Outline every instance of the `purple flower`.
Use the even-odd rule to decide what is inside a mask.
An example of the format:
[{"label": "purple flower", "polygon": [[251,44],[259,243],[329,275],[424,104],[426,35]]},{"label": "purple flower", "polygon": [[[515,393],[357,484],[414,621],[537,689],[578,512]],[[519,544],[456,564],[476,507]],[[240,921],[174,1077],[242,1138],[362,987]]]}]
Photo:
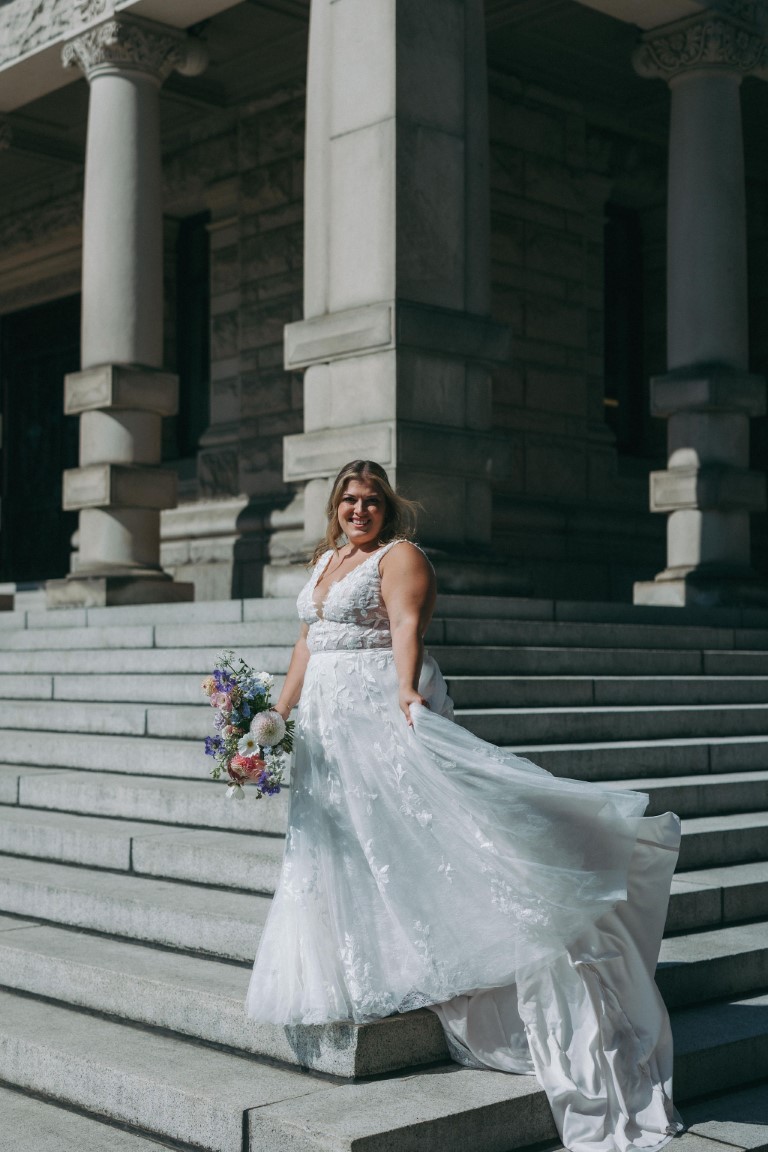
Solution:
[{"label": "purple flower", "polygon": [[213,737],[209,736],[205,738],[205,755],[214,756],[224,748],[224,741],[222,737],[217,735]]},{"label": "purple flower", "polygon": [[216,668],[213,673],[213,678],[216,684],[217,689],[221,692],[229,692],[232,688],[236,686],[236,680],[229,672],[224,669]]}]

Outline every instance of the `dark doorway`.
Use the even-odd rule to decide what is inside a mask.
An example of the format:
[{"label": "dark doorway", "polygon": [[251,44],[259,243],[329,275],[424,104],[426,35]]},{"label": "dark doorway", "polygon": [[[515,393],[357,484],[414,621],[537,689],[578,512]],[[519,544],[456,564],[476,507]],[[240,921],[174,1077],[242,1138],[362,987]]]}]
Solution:
[{"label": "dark doorway", "polygon": [[63,376],[80,368],[80,296],[75,296],[0,317],[0,401],[2,416],[2,447],[0,461],[0,578],[18,583],[37,582],[66,575],[69,568],[70,539],[77,526],[77,514],[62,512],[62,470],[78,465],[78,418],[63,416]]},{"label": "dark doorway", "polygon": [[619,452],[638,453],[643,449],[645,414],[647,407],[644,389],[642,291],[642,237],[639,212],[610,202],[606,207],[604,234],[604,343],[605,409],[607,421],[615,434]]}]

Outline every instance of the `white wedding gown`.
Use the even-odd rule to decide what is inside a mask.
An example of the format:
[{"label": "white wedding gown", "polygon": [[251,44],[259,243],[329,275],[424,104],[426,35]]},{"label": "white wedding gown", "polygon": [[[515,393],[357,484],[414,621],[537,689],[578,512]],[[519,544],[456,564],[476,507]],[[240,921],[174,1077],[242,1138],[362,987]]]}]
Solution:
[{"label": "white wedding gown", "polygon": [[465,1065],[536,1075],[547,1093],[563,1142],[573,1152],[619,1152],[660,1149],[682,1127],[671,1101],[672,1044],[668,1016],[653,979],[680,836],[679,822],[673,814],[643,819],[647,796],[554,777],[529,761],[484,742],[453,722],[446,685],[434,660],[426,655],[419,689],[431,707],[413,706],[413,729],[401,713],[387,614],[381,596],[379,562],[394,540],[330,587],[319,615],[312,590],[332,553],[323,555],[298,600],[299,615],[308,625],[309,660],[299,707],[289,826],[281,878],[264,930],[247,997],[247,1013],[260,1020],[289,1025],[372,1019],[428,1005],[440,1016],[452,1056]]}]

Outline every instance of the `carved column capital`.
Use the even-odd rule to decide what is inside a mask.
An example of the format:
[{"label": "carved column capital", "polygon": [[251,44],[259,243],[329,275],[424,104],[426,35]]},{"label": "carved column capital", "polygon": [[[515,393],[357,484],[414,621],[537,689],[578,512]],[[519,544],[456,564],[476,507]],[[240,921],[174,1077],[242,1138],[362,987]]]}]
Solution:
[{"label": "carved column capital", "polygon": [[764,66],[768,57],[765,35],[755,26],[710,12],[646,34],[633,54],[633,65],[639,75],[650,78],[659,78],[670,81],[686,73],[701,71],[718,71],[744,76]]},{"label": "carved column capital", "polygon": [[196,75],[203,71],[207,62],[205,50],[201,43],[174,29],[145,21],[123,18],[112,18],[86,31],[65,45],[62,52],[62,60],[65,67],[79,67],[89,81],[99,73],[119,71],[137,71],[150,75],[161,83],[175,70],[187,75]]}]

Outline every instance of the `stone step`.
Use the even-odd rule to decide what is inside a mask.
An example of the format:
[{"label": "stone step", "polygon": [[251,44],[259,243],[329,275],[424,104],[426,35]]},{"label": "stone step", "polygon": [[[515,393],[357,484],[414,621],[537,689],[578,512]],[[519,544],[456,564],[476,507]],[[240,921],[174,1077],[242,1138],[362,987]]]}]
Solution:
[{"label": "stone step", "polygon": [[666,925],[668,932],[685,932],[715,928],[750,920],[768,917],[768,864],[765,860],[751,863],[677,872],[674,878]]},{"label": "stone step", "polygon": [[[257,1152],[269,1147],[300,1152],[352,1152],[352,1148],[419,1148],[420,1152],[501,1152],[508,1149],[511,1132],[518,1147],[553,1139],[554,1129],[547,1102],[533,1077],[516,1077],[446,1066],[405,1077],[351,1085],[335,1084],[157,1033],[152,1034],[68,1009],[4,993],[0,995],[0,1077],[5,1081],[129,1125],[140,1126],[163,1138],[188,1143],[217,1152]],[[742,1080],[745,1066],[756,1079],[768,1072],[768,1032],[764,1020],[768,996],[681,1011],[674,1017],[677,1099],[725,1089]]]},{"label": "stone step", "polygon": [[[481,738],[500,745],[531,743],[577,743],[611,741],[619,737],[624,741],[654,739],[699,738],[733,736],[764,735],[768,729],[768,704],[741,704],[736,705],[660,706],[553,708],[523,709],[467,709],[456,712],[458,721]],[[148,715],[147,730],[156,735],[159,717],[151,719]],[[184,709],[173,715],[178,725]],[[190,711],[187,718],[193,723]]]},{"label": "stone step", "polygon": [[62,768],[77,768],[100,772],[104,771],[202,780],[208,778],[211,761],[205,755],[202,740],[165,740],[157,738],[55,731],[54,736],[47,732],[18,729],[5,729],[0,744],[0,763]]},{"label": "stone step", "polygon": [[[523,619],[549,621],[617,623],[705,625],[716,627],[768,627],[768,610],[757,608],[669,608],[596,601],[577,601],[473,595],[438,594],[435,615],[466,618]],[[32,610],[3,613],[0,617],[0,627],[25,627],[36,628],[118,624],[168,623],[187,620],[231,622],[276,617],[296,614],[295,600],[291,597],[219,601],[199,601],[188,604],[152,604],[106,608],[70,609],[63,611]],[[14,618],[6,624],[3,617]]]},{"label": "stone step", "polygon": [[[160,824],[279,835],[286,829],[288,794],[286,789],[278,796],[259,801],[252,790],[241,803],[228,798],[223,783],[201,779],[144,777],[131,774],[38,769],[26,766],[0,764],[0,804],[109,817]],[[765,810],[766,771],[755,771],[652,778],[634,777],[602,781],[610,786],[647,792],[650,798],[649,816],[670,810],[688,818],[729,814],[729,808],[747,818],[747,823],[755,826],[751,814]]]},{"label": "stone step", "polygon": [[[0,916],[0,967],[6,987],[115,1016],[336,1075],[348,1077],[370,1075],[448,1058],[438,1021],[431,1013],[420,1011],[362,1026],[340,1025],[299,1030],[255,1023],[242,1013],[250,969],[209,959],[156,950],[133,943]],[[768,944],[764,924],[745,924],[668,938],[663,943],[656,979],[669,1009],[750,993],[768,986]]]},{"label": "stone step", "polygon": [[671,937],[663,940],[656,980],[669,1010],[712,1000],[732,998],[768,988],[768,933],[764,922],[739,925]]},{"label": "stone step", "polygon": [[[130,674],[104,675],[93,674],[67,675],[55,675],[51,677],[51,698],[57,701],[108,702],[182,704],[192,704],[206,703],[201,690],[201,677],[193,673]],[[2,677],[0,677],[0,697],[5,696]]]},{"label": "stone step", "polygon": [[0,1078],[9,1084],[43,1093],[56,1100],[187,1144],[222,1152],[242,1152],[244,1115],[250,1108],[258,1110],[274,1102],[291,1100],[324,1087],[321,1082],[294,1071],[259,1065],[257,1076],[251,1060],[168,1037],[149,1033],[59,1007],[0,992]]},{"label": "stone step", "polygon": [[[120,736],[144,736],[147,732],[147,714],[149,710],[145,706],[120,703],[89,703],[74,707],[72,703],[50,701],[43,707],[38,703],[0,701],[0,729],[28,729],[31,733],[38,732],[106,734]],[[208,713],[204,713],[205,719],[210,722],[210,707]]]},{"label": "stone step", "polygon": [[27,700],[49,700],[53,698],[53,677],[49,675],[30,675],[23,674],[17,675],[1,674],[0,679],[0,699]]},{"label": "stone step", "polygon": [[[621,623],[723,627],[728,628],[768,628],[768,611],[760,608],[670,608],[597,601],[577,601],[473,595],[438,594],[435,614],[440,617],[478,618],[572,622]],[[296,611],[294,597],[218,601],[199,601],[188,604],[155,604],[59,611],[32,610],[3,613],[0,617],[0,628],[40,628],[119,624],[170,623],[187,620],[233,622],[294,616]]]},{"label": "stone step", "polygon": [[11,1137],[12,1143],[3,1142],[3,1146],[14,1152],[95,1152],[141,1152],[161,1152],[167,1145],[96,1119],[36,1098],[23,1091],[14,1091],[0,1086],[0,1119],[3,1131]]},{"label": "stone step", "polygon": [[[175,825],[278,835],[285,831],[288,801],[287,788],[279,796],[258,800],[252,792],[242,802],[228,798],[223,783],[192,779],[144,778],[134,775],[57,771],[40,774],[20,766],[0,765],[0,804],[20,804],[23,808],[112,817],[158,824],[163,835],[171,835]],[[768,854],[767,805],[768,770],[748,773],[699,774],[653,780],[642,777],[607,781],[612,787],[631,787],[650,795],[649,815],[673,809],[686,818],[679,866],[688,869],[761,860]],[[148,841],[142,847],[142,858],[148,859],[152,851]],[[723,814],[723,806],[736,808],[734,812]],[[125,762],[127,768],[134,762],[129,757]],[[211,861],[216,854],[211,844]]]},{"label": "stone step", "polygon": [[[768,652],[570,647],[506,647],[502,645],[433,645],[430,649],[446,675],[635,677],[640,676],[768,676]],[[0,673],[14,677],[21,675],[124,675],[189,674],[201,679],[210,672],[221,646],[162,648],[101,648],[79,649],[65,646],[0,652]],[[287,670],[293,644],[252,646],[240,639],[234,650],[255,668],[281,674]]]},{"label": "stone step", "polygon": [[178,880],[263,893],[273,893],[278,880],[284,847],[283,837],[181,829],[168,825],[142,823],[16,807],[0,807],[0,853]]},{"label": "stone step", "polygon": [[[143,604],[102,608],[54,610],[34,609],[0,614],[0,630],[21,630],[28,629],[40,631],[92,627],[131,627],[139,625],[186,623],[234,623],[249,621],[296,618],[296,601],[291,598],[262,599]],[[731,626],[738,622],[735,618],[723,618],[723,622]]]},{"label": "stone step", "polygon": [[670,810],[685,818],[726,815],[768,810],[768,770],[754,772],[693,775],[658,779],[641,778],[607,781],[609,785],[648,793],[650,800],[646,815],[656,815]]},{"label": "stone step", "polygon": [[[156,648],[70,650],[64,647],[56,650],[45,649],[11,652],[0,650],[0,673],[12,675],[33,675],[41,673],[61,676],[147,674],[193,674],[198,684],[212,670],[219,648],[155,649]],[[244,660],[259,671],[265,670],[274,673],[286,673],[293,646],[284,646],[251,648],[240,645],[237,651]]]},{"label": "stone step", "polygon": [[704,739],[680,738],[662,740],[606,741],[597,743],[525,744],[511,744],[507,749],[529,758],[558,776],[598,781],[622,781],[638,778],[659,778],[671,776],[749,772],[753,770],[761,771],[768,767],[768,736],[729,736]]},{"label": "stone step", "polygon": [[[649,677],[583,677],[451,676],[448,682],[449,691],[457,708],[550,708],[579,706],[694,705],[768,703],[768,677]],[[75,677],[63,675],[0,675],[0,699],[134,702],[195,705],[201,703],[200,676],[193,673],[125,674],[80,674]],[[281,689],[282,677],[277,676],[275,694]]]},{"label": "stone step", "polygon": [[111,626],[107,627],[80,627],[12,630],[6,629],[0,630],[0,649],[7,655],[12,652],[36,650],[77,649],[85,650],[98,649],[133,649],[152,648],[155,644],[155,629],[150,625],[130,627]]},{"label": "stone step", "polygon": [[[656,705],[671,706],[764,704],[768,702],[768,677],[705,677],[701,676],[657,677],[644,676],[608,677],[516,677],[452,676],[447,679],[449,692],[457,708],[559,708],[593,706],[643,706]],[[102,699],[118,699],[123,697],[103,695]],[[0,677],[0,695],[4,694]]]},{"label": "stone step", "polygon": [[371,1076],[449,1058],[438,1019],[426,1009],[362,1025],[348,1023],[293,1029],[254,1022],[242,1010],[251,969],[42,924],[34,924],[0,916],[0,967],[5,987],[193,1037],[237,1050],[345,1078]]},{"label": "stone step", "polygon": [[457,619],[434,620],[426,635],[428,644],[460,645],[473,644],[523,646],[569,647],[695,650],[765,650],[768,646],[768,634],[764,628],[719,628],[678,625],[671,622],[665,625],[588,622],[563,622]]},{"label": "stone step", "polygon": [[[449,676],[448,687],[457,708],[560,708],[586,706],[691,705],[731,705],[768,703],[768,676],[734,676],[712,677],[697,676],[535,677],[534,676]],[[204,701],[200,689],[201,674],[181,672],[149,674],[135,673],[113,674],[44,675],[40,674],[0,675],[0,700],[37,700],[180,704],[197,705]],[[277,676],[274,693],[280,690],[282,677]]]},{"label": "stone step", "polygon": [[[13,856],[0,856],[0,911],[47,921],[247,963],[254,958],[258,935],[269,907],[270,897],[127,873],[101,871],[67,864]],[[667,924],[670,931],[689,931],[715,928],[768,914],[768,861],[684,871],[674,879]]]},{"label": "stone step", "polygon": [[725,1152],[724,1145],[735,1151],[768,1152],[768,1083],[764,1082],[743,1089],[703,1099],[695,1103],[690,1103],[685,1107],[686,1134],[680,1138],[680,1152]]},{"label": "stone step", "polygon": [[683,820],[683,834],[678,867],[687,870],[768,860],[768,812],[708,816]]},{"label": "stone step", "polygon": [[[258,835],[252,828],[246,834],[175,827],[171,824],[139,823],[125,819],[107,820],[95,816],[43,810],[39,807],[0,807],[0,853],[102,868],[131,871],[137,874],[267,893],[273,893],[282,859],[282,837]],[[685,818],[679,860],[680,870],[692,870],[768,860],[768,811]],[[242,808],[248,803],[221,798],[219,803]],[[276,798],[254,802],[260,814]],[[284,827],[285,804],[280,813]]]},{"label": "stone step", "polygon": [[[138,822],[120,812],[121,819],[107,819],[94,814],[93,791],[86,781],[75,781],[81,788],[82,815],[51,807],[54,797],[34,794],[35,806],[0,806],[0,853],[119,871],[263,893],[274,893],[282,858],[282,836],[255,834],[252,818],[247,834],[180,827],[172,823]],[[684,820],[679,868],[689,870],[768,860],[768,815],[767,811],[706,816]],[[245,822],[254,815],[252,805],[220,798],[226,820],[229,809],[244,809]],[[154,817],[160,811],[151,805],[158,793],[150,788],[145,805]],[[199,804],[210,807],[215,792],[199,796]],[[253,801],[259,813],[276,799]],[[668,810],[659,803],[653,803],[651,812]],[[117,797],[111,796],[112,807],[117,807]],[[40,786],[48,791],[46,780]],[[285,819],[284,803],[280,815]]]},{"label": "stone step", "polygon": [[642,606],[613,601],[580,601],[552,600],[517,597],[492,597],[438,594],[435,615],[467,618],[522,619],[545,621],[615,624],[623,623],[640,624],[702,626],[729,628],[768,628],[768,610],[760,608],[708,608],[692,607],[671,609],[657,606]]},{"label": "stone step", "polygon": [[4,653],[41,650],[75,649],[83,651],[99,650],[203,647],[217,654],[224,648],[232,648],[294,645],[299,627],[298,617],[287,617],[235,623],[205,623],[141,624],[59,628],[0,629],[0,648]]},{"label": "stone step", "polygon": [[[52,676],[52,695],[54,700],[92,702],[96,701],[175,705],[179,704],[205,706],[207,702],[201,690],[201,676],[189,673],[173,674],[145,674]],[[278,697],[284,678],[278,674],[275,678],[273,700]],[[2,681],[0,677],[0,698],[4,695]]]},{"label": "stone step", "polygon": [[[598,780],[615,780],[648,776],[678,776],[687,772],[696,773],[762,770],[768,766],[768,736],[739,737],[731,736],[704,740],[691,738],[570,744],[512,744],[510,750],[528,757],[559,776]],[[208,779],[211,762],[205,755],[201,735],[196,739],[172,739],[64,732],[50,733],[20,729],[5,729],[0,744],[0,764],[52,768],[201,780]],[[194,715],[207,720],[211,711],[202,706]],[[202,731],[213,730],[204,725]]]},{"label": "stone step", "polygon": [[[768,651],[697,650],[638,648],[558,647],[534,645],[519,647],[505,647],[500,640],[497,645],[431,645],[430,649],[446,676],[484,675],[489,676],[570,676],[611,677],[660,676],[747,676],[768,675]],[[4,666],[0,652],[0,670]]]},{"label": "stone step", "polygon": [[[294,598],[257,598],[245,600],[211,601],[197,601],[192,603],[135,605],[105,608],[92,608],[84,610],[86,626],[132,626],[148,624],[229,623],[277,620],[287,619],[295,623],[297,617],[296,602]],[[46,628],[53,612],[28,613],[27,627]],[[738,623],[743,623],[747,626],[768,626],[768,613],[764,625],[761,617],[739,618]],[[69,609],[59,614],[70,614],[73,610]],[[734,618],[728,623],[735,625],[738,621]]]},{"label": "stone step", "polygon": [[678,1101],[718,1094],[743,1085],[745,1080],[758,1081],[768,1077],[768,993],[682,1009],[672,1015],[675,1052],[675,1092]]},{"label": "stone step", "polygon": [[[491,645],[568,647],[686,649],[752,649],[768,647],[768,632],[763,630],[651,625],[614,624],[448,618],[434,618],[426,633],[427,645]],[[267,621],[253,623],[227,624],[155,625],[149,646],[161,648],[208,647],[214,649],[294,643],[298,625],[292,621]],[[122,629],[74,629],[73,646],[100,647],[118,635]],[[40,633],[39,641],[33,632],[0,632],[0,644],[4,647],[41,647],[47,634]],[[135,626],[134,632],[145,636],[147,626]],[[87,637],[88,632],[99,633],[98,637]],[[100,633],[111,633],[103,641]]]},{"label": "stone step", "polygon": [[[582,622],[434,617],[425,637],[429,645],[462,645],[471,644],[524,646],[663,649],[681,650],[765,650],[768,646],[768,628],[721,628],[689,625]],[[285,616],[234,622],[198,622],[197,618],[189,621],[181,617],[177,623],[92,625],[83,627],[0,628],[0,649],[11,651],[68,648],[90,649],[203,647],[219,651],[224,647],[233,648],[294,644],[298,631],[298,619]]]},{"label": "stone step", "polygon": [[270,902],[268,897],[136,876],[3,855],[0,859],[0,912],[43,920],[230,960],[252,962]]},{"label": "stone step", "polygon": [[32,808],[161,823],[165,825],[188,826],[235,832],[282,834],[286,828],[288,794],[285,790],[276,796],[258,801],[252,791],[240,802],[227,798],[223,783],[203,780],[165,779],[84,771],[53,771],[0,764],[0,802]]},{"label": "stone step", "polygon": [[[0,851],[92,863],[107,867],[128,866],[104,861],[130,858],[131,837],[179,837],[178,824],[246,831],[251,839],[257,831],[279,835],[285,828],[288,793],[259,802],[252,791],[243,803],[229,800],[221,783],[96,776],[87,773],[45,772],[43,778],[26,768],[0,765],[0,805],[22,805],[19,832],[11,832],[12,809],[0,810],[0,821],[5,821],[5,831],[0,833]],[[646,792],[650,798],[647,815],[656,815],[670,810],[687,819],[686,836],[711,836],[716,830],[731,840],[742,835],[762,837],[760,813],[768,810],[768,771],[758,772],[672,777],[659,780],[645,778],[605,781],[610,786]],[[84,825],[80,831],[96,838],[92,847],[82,845],[74,830],[71,849],[56,848],[66,854],[22,849],[21,829],[36,822],[35,813],[48,809],[54,821],[56,812],[118,817],[118,821],[106,821],[102,836],[93,825]],[[57,833],[53,823],[48,835],[41,815],[37,832],[31,835],[39,837],[41,847]],[[716,826],[690,823],[698,818],[727,817],[731,820]],[[99,845],[103,839],[106,854],[102,862]],[[214,855],[215,836],[208,839]],[[261,835],[255,843],[268,844]],[[73,817],[73,829],[81,828]],[[130,824],[136,820],[152,823]],[[146,859],[148,847],[141,849]]]},{"label": "stone step", "polygon": [[[475,734],[495,744],[605,742],[620,735],[623,741],[763,735],[768,729],[768,704],[736,704],[613,707],[458,709],[456,720]],[[151,705],[111,702],[80,702],[48,701],[43,709],[38,702],[0,701],[0,729],[27,729],[40,742],[42,732],[79,733],[92,735],[145,736],[176,740],[203,739],[214,731],[212,710],[201,696],[200,703]]]}]

